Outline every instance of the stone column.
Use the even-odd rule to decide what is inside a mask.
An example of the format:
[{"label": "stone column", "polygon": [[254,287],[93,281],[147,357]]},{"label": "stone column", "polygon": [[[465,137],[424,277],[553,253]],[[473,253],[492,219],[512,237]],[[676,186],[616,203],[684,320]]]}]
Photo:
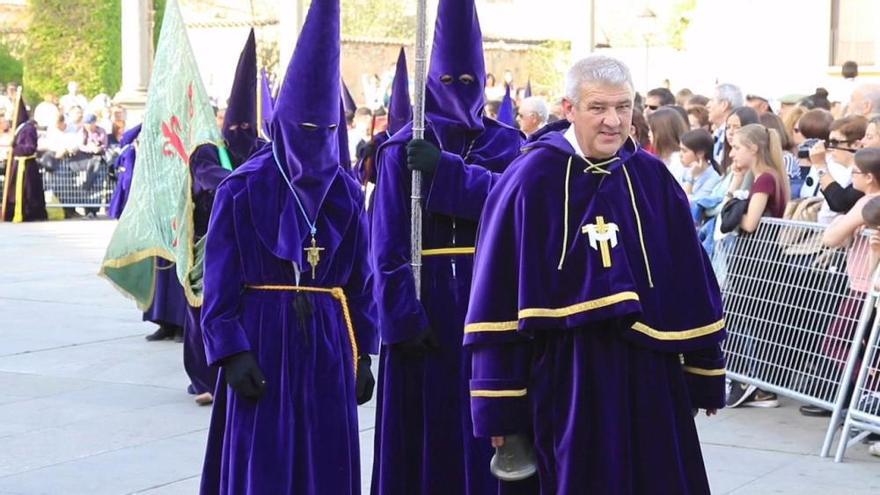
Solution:
[{"label": "stone column", "polygon": [[278,0],[279,24],[279,52],[278,81],[283,82],[289,62],[293,54],[300,31],[305,19],[306,12],[304,0]]},{"label": "stone column", "polygon": [[576,12],[571,12],[571,19],[576,20],[575,24],[569,28],[572,34],[571,43],[571,57],[573,62],[590,55],[595,49],[596,42],[595,37],[595,0],[577,1],[578,0],[567,3],[570,7],[576,10]]},{"label": "stone column", "polygon": [[126,125],[131,127],[141,122],[145,106],[152,64],[153,53],[152,30],[152,0],[124,0],[122,4],[121,29],[122,59],[122,87],[113,100],[127,111]]}]

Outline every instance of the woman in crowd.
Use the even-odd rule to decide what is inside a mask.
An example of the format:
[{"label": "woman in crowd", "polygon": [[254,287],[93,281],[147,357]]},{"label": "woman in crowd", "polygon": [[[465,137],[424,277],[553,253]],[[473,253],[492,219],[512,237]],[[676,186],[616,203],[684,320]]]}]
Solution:
[{"label": "woman in crowd", "polygon": [[681,136],[680,153],[682,165],[686,168],[684,183],[684,188],[692,205],[692,211],[697,227],[702,222],[702,208],[700,202],[710,196],[715,187],[721,179],[716,169],[717,165],[714,161],[713,156],[714,141],[712,136],[706,129],[697,129],[685,133]]},{"label": "woman in crowd", "polygon": [[677,110],[666,107],[662,107],[650,114],[647,118],[651,136],[651,142],[656,156],[661,159],[678,182],[683,185],[684,175],[684,170],[679,153],[680,137],[688,130],[687,124]]},{"label": "woman in crowd", "polygon": [[[840,301],[834,321],[828,327],[822,347],[822,353],[841,367],[845,365],[849,352],[855,326],[854,322],[858,320],[870,286],[875,264],[872,258],[869,239],[861,234],[862,228],[866,225],[864,217],[865,205],[880,195],[880,148],[866,148],[855,153],[852,174],[852,187],[864,194],[846,214],[838,217],[826,228],[821,241],[826,247],[833,248],[848,246],[846,269],[849,281],[849,294]],[[822,413],[809,406],[805,406],[800,408],[803,414],[813,416]],[[844,379],[855,378],[843,376]]]},{"label": "woman in crowd", "polygon": [[[736,131],[732,141],[731,156],[734,166],[735,174],[745,174],[748,169],[755,178],[749,193],[747,209],[738,226],[743,232],[752,233],[756,231],[762,217],[766,216],[781,218],[785,211],[786,205],[790,198],[790,187],[782,155],[781,139],[776,129],[769,129],[759,124],[750,124]],[[727,403],[727,407],[778,407],[777,395],[737,381],[732,381]],[[733,342],[740,352],[761,353],[760,344],[769,340],[768,336],[754,336],[748,341]],[[762,272],[759,259],[752,263],[739,269],[753,273]],[[749,282],[750,290],[760,292],[760,285]]]},{"label": "woman in crowd", "polygon": [[731,152],[733,137],[738,130],[748,125],[759,123],[759,117],[756,111],[750,107],[746,106],[741,106],[734,109],[728,117],[725,122],[724,151],[721,163],[722,169],[725,173],[731,167],[732,161]]},{"label": "woman in crowd", "polygon": [[880,117],[873,117],[868,123],[865,134],[861,142],[861,147],[864,148],[876,147],[880,148]]},{"label": "woman in crowd", "polygon": [[767,128],[776,130],[780,137],[786,173],[790,183],[793,197],[797,196],[803,182],[800,176],[800,167],[796,155],[796,146],[790,133],[787,131],[781,118],[773,113],[768,112],[760,115],[759,122]]},{"label": "woman in crowd", "polygon": [[709,131],[711,127],[708,110],[705,106],[698,106],[692,106],[687,109],[689,124],[691,130],[702,129]]}]

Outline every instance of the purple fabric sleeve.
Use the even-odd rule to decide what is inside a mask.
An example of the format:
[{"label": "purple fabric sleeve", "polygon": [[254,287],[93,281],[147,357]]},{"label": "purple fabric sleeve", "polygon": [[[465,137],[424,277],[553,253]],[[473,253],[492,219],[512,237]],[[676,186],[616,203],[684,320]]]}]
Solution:
[{"label": "purple fabric sleeve", "polygon": [[361,205],[357,226],[354,232],[354,253],[352,271],[345,289],[348,298],[360,354],[378,354],[378,336],[376,330],[376,313],[372,290],[372,272],[369,266],[369,231],[366,213]]},{"label": "purple fabric sleeve", "polygon": [[375,300],[377,305],[381,340],[386,344],[396,344],[415,337],[428,327],[428,320],[423,307],[417,297],[411,265],[410,240],[410,180],[405,162],[405,148],[399,145],[383,147],[379,155],[378,180],[373,196],[373,217],[371,237]]},{"label": "purple fabric sleeve", "polygon": [[709,348],[683,353],[685,378],[691,400],[692,407],[702,409],[719,409],[725,406],[725,360],[719,343]]},{"label": "purple fabric sleeve", "polygon": [[531,343],[523,339],[516,342],[509,342],[498,344],[484,344],[469,347],[472,354],[472,373],[470,383],[471,405],[474,433],[477,437],[501,436],[516,433],[525,433],[529,431],[530,425],[528,390]]},{"label": "purple fabric sleeve", "polygon": [[204,298],[201,318],[208,365],[215,365],[223,358],[252,349],[240,321],[239,309],[243,284],[243,274],[233,220],[234,200],[231,189],[224,187],[217,190],[214,212],[209,226],[205,255]]},{"label": "purple fabric sleeve", "polygon": [[493,172],[483,167],[467,164],[460,156],[446,152],[442,152],[440,162],[434,174],[426,202],[426,209],[433,212],[474,221],[479,220],[486,199],[495,183],[501,174]]}]

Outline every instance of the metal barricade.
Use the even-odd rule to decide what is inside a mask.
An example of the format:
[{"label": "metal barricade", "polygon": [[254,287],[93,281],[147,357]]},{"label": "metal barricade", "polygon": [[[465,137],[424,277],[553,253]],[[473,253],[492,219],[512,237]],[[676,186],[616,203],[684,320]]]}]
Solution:
[{"label": "metal barricade", "polygon": [[47,207],[78,207],[95,208],[108,207],[117,180],[111,173],[110,166],[111,162],[104,156],[84,156],[61,159],[63,160],[45,159],[41,160],[43,167],[43,185],[48,197],[53,199],[47,202]]},{"label": "metal barricade", "polygon": [[869,290],[868,237],[861,234],[849,249],[828,249],[822,246],[823,225],[764,218],[755,233],[731,236],[717,244],[713,262],[721,288],[729,337],[724,344],[728,376],[732,379],[832,411],[832,416],[820,454],[827,457],[836,430],[841,423],[863,338],[869,326],[874,299]]},{"label": "metal barricade", "polygon": [[[880,318],[875,317],[870,335],[866,343],[864,356],[855,385],[838,445],[835,461],[842,462],[847,447],[859,441],[871,432],[880,434]],[[850,432],[861,430],[861,434],[850,437]]]}]

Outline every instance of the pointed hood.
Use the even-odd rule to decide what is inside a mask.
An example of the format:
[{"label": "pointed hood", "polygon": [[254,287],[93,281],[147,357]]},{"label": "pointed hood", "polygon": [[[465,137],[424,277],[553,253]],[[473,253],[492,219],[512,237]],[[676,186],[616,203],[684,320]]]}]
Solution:
[{"label": "pointed hood", "polygon": [[404,48],[401,47],[397,63],[396,70],[392,85],[391,99],[389,104],[388,113],[388,123],[387,130],[389,134],[393,135],[405,125],[412,120],[412,108],[409,90],[409,83],[406,57]]},{"label": "pointed hood", "polygon": [[268,139],[270,126],[274,113],[275,102],[267,72],[264,67],[261,71],[260,93],[257,100],[258,106],[258,112],[257,120],[260,127],[257,132],[264,138]]},{"label": "pointed hood", "polygon": [[338,130],[341,112],[340,35],[340,0],[312,0],[277,100],[270,131],[276,160],[281,164],[311,220],[315,219],[325,196],[340,169],[340,158]]},{"label": "pointed hood", "polygon": [[505,84],[505,93],[498,111],[497,120],[502,123],[515,128],[516,122],[516,118],[514,104],[510,92],[510,84]]},{"label": "pointed hood", "polygon": [[30,116],[23,97],[23,89],[20,88],[16,100],[16,109],[14,113],[14,120],[11,127],[15,133],[20,126],[30,120]]},{"label": "pointed hood", "polygon": [[526,87],[524,93],[524,98],[528,98],[532,96],[532,89],[530,79],[528,79]]},{"label": "pointed hood", "polygon": [[257,118],[257,61],[256,44],[254,30],[251,29],[248,37],[239,59],[224,119],[222,133],[233,161],[236,165],[244,162],[255,150],[257,142],[258,125]]},{"label": "pointed hood", "polygon": [[340,79],[341,83],[343,100],[342,100],[344,112],[354,114],[357,109],[357,105],[347,85],[344,80]]},{"label": "pointed hood", "polygon": [[482,120],[486,75],[481,31],[474,0],[439,0],[438,10],[429,70],[426,85],[426,118],[435,128],[454,127],[470,131],[482,131],[484,127]]},{"label": "pointed hood", "polygon": [[138,124],[138,125],[124,132],[120,140],[119,145],[123,147],[130,145],[135,141],[141,132],[142,124]]}]

